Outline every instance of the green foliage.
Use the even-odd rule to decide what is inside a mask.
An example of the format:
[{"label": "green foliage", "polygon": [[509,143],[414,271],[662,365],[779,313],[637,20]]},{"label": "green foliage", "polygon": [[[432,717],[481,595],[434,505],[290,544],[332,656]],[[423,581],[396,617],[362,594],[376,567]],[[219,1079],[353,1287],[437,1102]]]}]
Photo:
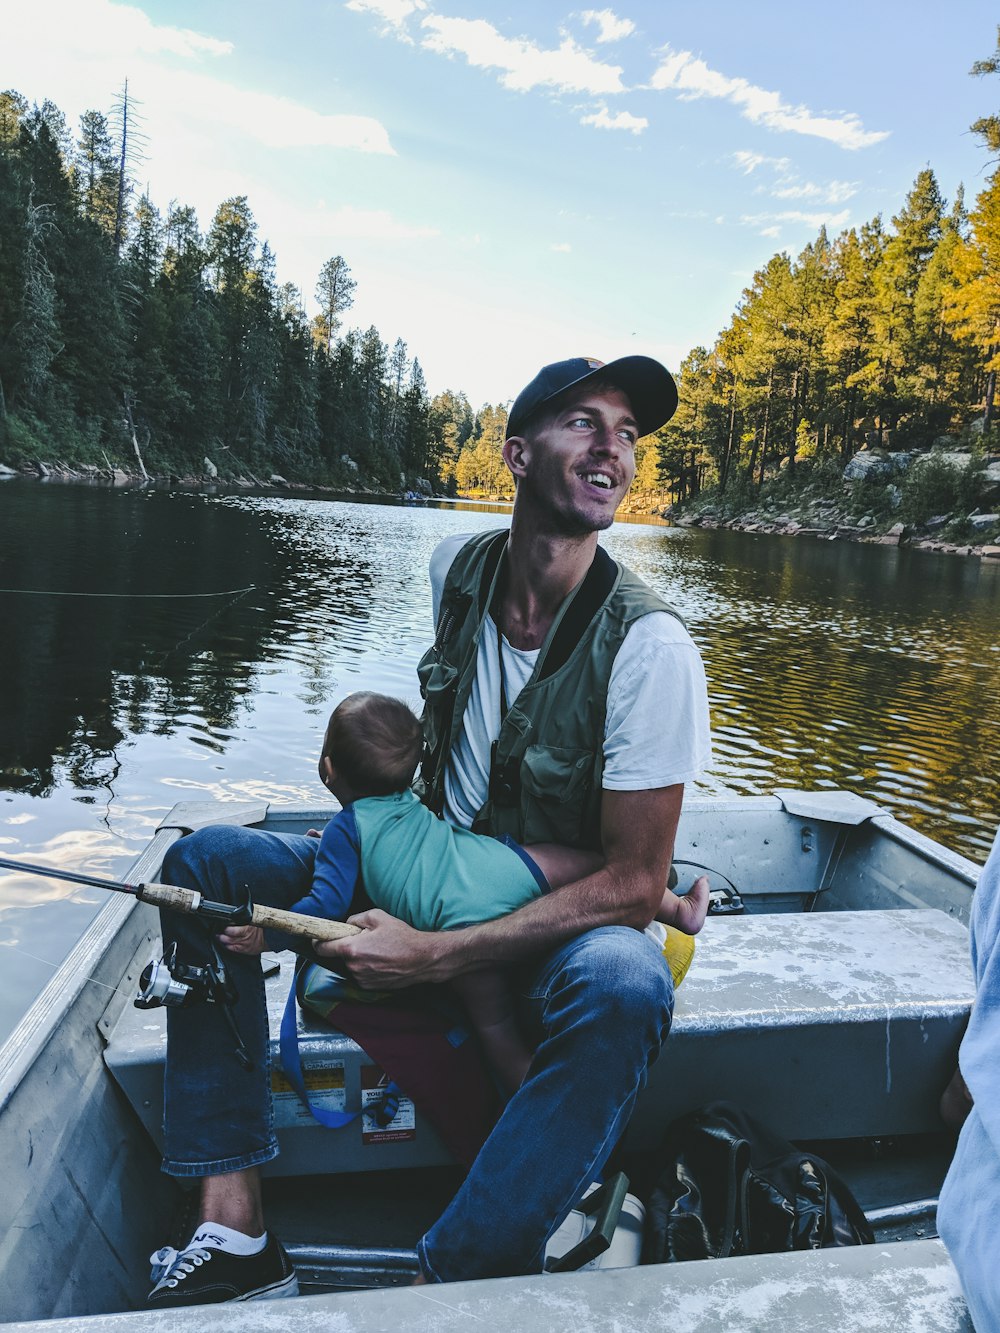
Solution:
[{"label": "green foliage", "polygon": [[968,471],[955,467],[936,451],[912,465],[906,474],[902,486],[901,515],[904,521],[920,526],[934,516],[956,513],[962,507],[966,513],[972,504],[965,505],[971,483]]},{"label": "green foliage", "polygon": [[[970,128],[981,140],[992,155],[1000,154],[1000,115],[994,114],[977,119]],[[1000,25],[997,27],[997,47],[993,54],[986,59],[975,62],[970,72],[973,76],[980,77],[1000,73]]]},{"label": "green foliage", "polygon": [[297,289],[276,283],[274,255],[260,236],[246,196],[222,201],[205,236],[192,209],[173,203],[164,218],[147,195],[139,199],[129,219],[121,214],[129,196],[129,134],[135,134],[126,87],[119,101],[113,136],[103,113],[85,112],[76,144],[53,103],[31,108],[16,91],[0,92],[0,398],[5,413],[4,461],[63,459],[135,468],[132,426],[147,467],[154,472],[202,473],[209,457],[224,477],[263,478],[276,471],[291,478],[398,489],[406,476],[435,479],[440,468],[449,468],[472,428],[436,429],[422,369],[401,339],[389,351],[376,328],[340,334],[341,317],[351,306],[356,284],[342,255],[323,265],[316,288],[322,314],[310,324]]}]

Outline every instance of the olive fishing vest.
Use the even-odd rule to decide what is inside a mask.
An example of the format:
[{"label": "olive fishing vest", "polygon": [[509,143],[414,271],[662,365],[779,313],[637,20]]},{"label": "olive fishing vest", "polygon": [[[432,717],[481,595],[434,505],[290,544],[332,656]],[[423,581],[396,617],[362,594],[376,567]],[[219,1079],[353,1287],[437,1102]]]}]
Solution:
[{"label": "olive fishing vest", "polygon": [[[521,843],[556,842],[575,847],[599,848],[604,741],[608,686],[614,661],[632,623],[655,610],[677,615],[652,589],[598,548],[589,572],[559,608],[529,680],[510,706],[493,749],[488,798],[473,822],[473,831],[499,836],[508,834]],[[441,599],[435,642],[418,664],[423,699],[425,746],[421,772],[423,801],[439,814],[443,808],[445,766],[458,735],[475,676],[478,651],[487,615],[497,590],[508,533],[506,529],[474,536],[458,553],[449,570]]]}]

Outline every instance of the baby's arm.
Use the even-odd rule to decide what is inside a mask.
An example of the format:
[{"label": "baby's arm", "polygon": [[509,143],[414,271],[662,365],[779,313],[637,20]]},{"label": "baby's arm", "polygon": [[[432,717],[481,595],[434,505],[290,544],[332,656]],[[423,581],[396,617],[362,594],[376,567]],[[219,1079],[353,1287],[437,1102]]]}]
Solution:
[{"label": "baby's arm", "polygon": [[[334,816],[323,831],[316,849],[309,892],[291,906],[290,910],[296,913],[342,921],[348,915],[359,874],[359,847],[355,819],[349,807]],[[228,927],[219,937],[221,943],[232,952],[245,955],[260,954],[265,948],[301,950],[305,941],[272,930],[268,930],[266,941],[264,932],[254,926]]]},{"label": "baby's arm", "polygon": [[[597,852],[547,843],[530,845],[525,849],[542,871],[553,890],[592,874],[603,866],[604,858]],[[709,880],[702,875],[685,895],[678,895],[666,888],[656,916],[657,920],[671,925],[689,935],[695,935],[700,931],[706,918],[709,899]]]}]

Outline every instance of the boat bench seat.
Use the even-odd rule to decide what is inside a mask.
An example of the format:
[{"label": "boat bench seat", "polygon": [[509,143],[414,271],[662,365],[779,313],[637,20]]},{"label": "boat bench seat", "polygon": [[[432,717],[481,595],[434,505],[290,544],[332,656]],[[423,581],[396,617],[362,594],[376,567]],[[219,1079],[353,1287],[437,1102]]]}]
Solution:
[{"label": "boat bench seat", "polygon": [[629,1147],[646,1148],[658,1142],[668,1119],[716,1099],[730,1099],[789,1139],[851,1138],[941,1131],[937,1099],[951,1077],[975,992],[966,927],[942,911],[925,909],[711,917],[699,938],[692,968],[677,994],[673,1029],[663,1057],[655,1064],[630,1126]]},{"label": "boat bench seat", "polygon": [[[716,1099],[730,1099],[790,1139],[852,1138],[938,1131],[937,1098],[951,1075],[974,993],[966,928],[943,912],[926,909],[739,916],[710,919],[698,940],[694,963],[677,996],[672,1035],[639,1100],[628,1135],[628,1147],[642,1149],[657,1144],[669,1119]],[[314,1123],[276,1072],[272,1077],[276,1125],[283,1152],[267,1170],[284,1175],[431,1165],[451,1160],[432,1128],[406,1101],[387,1132],[365,1118],[333,1132]],[[163,1009],[141,1011],[128,1007],[111,1036],[104,1058],[155,1141],[160,1142],[165,1021]],[[378,1072],[356,1044],[334,1030],[300,1016],[300,1049],[313,1095],[327,1108],[352,1110],[377,1093]],[[278,1027],[291,976],[290,955],[266,985],[272,1036],[272,1064],[276,1064]]]}]

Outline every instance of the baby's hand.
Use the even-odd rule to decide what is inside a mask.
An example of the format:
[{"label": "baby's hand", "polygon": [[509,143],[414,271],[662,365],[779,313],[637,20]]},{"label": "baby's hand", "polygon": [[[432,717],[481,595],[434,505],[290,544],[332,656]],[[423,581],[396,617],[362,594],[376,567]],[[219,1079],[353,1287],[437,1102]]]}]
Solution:
[{"label": "baby's hand", "polygon": [[222,945],[230,951],[237,954],[251,956],[261,954],[265,947],[263,930],[259,927],[250,925],[228,927],[216,937]]}]

